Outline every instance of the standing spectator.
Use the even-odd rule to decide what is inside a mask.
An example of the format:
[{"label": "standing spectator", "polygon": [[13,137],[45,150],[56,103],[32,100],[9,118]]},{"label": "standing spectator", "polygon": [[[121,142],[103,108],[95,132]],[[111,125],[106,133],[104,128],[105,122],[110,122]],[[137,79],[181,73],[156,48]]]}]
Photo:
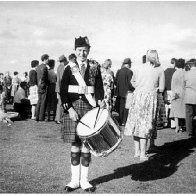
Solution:
[{"label": "standing spectator", "polygon": [[15,94],[19,87],[20,81],[19,77],[18,76],[18,72],[16,71],[15,70],[14,75],[12,79],[12,89],[11,87],[12,91],[11,89],[11,96],[13,100]]},{"label": "standing spectator", "polygon": [[195,136],[195,132],[196,130],[193,130],[193,128],[196,128],[196,126],[193,126],[193,119],[195,115],[196,117],[196,63],[195,59],[191,59],[189,62],[190,67],[190,71],[186,71],[185,74],[184,78],[185,84],[185,96],[184,100],[186,108],[186,130],[189,136]]},{"label": "standing spectator", "polygon": [[52,110],[53,113],[53,120],[55,120],[56,113],[57,99],[57,93],[55,91],[57,79],[56,73],[54,72],[55,62],[53,59],[50,59],[48,63],[49,68],[48,73],[48,83],[49,81],[48,85],[47,100],[46,108],[47,114],[47,121],[50,121],[50,116]]},{"label": "standing spectator", "polygon": [[130,69],[131,67],[131,63],[132,63],[130,58],[125,58],[122,65],[123,66],[118,73],[118,74],[116,77],[117,86],[116,87],[116,95],[119,96],[119,101],[120,105],[119,112],[119,122],[121,126],[125,126],[126,121],[127,119],[128,113],[128,109],[125,108],[126,94],[127,96],[128,91],[133,91],[134,89],[131,84],[131,81],[133,73]]},{"label": "standing spectator", "polygon": [[39,61],[37,60],[33,60],[31,63],[31,68],[32,68],[29,73],[29,97],[31,105],[31,119],[34,120],[36,119],[36,112],[35,114],[36,107],[38,100],[38,89],[37,84],[38,86],[37,79],[37,75],[36,68],[39,64]]},{"label": "standing spectator", "polygon": [[154,65],[155,72],[157,72],[158,76],[158,78],[155,84],[156,84],[155,86],[157,89],[157,101],[156,118],[155,116],[156,123],[156,127],[152,133],[150,139],[150,145],[148,151],[148,153],[157,151],[157,148],[155,144],[155,139],[157,139],[157,129],[163,128],[167,126],[167,122],[165,108],[163,94],[165,87],[165,76],[163,68],[160,65],[159,60],[157,55],[157,62],[151,59],[151,64]]},{"label": "standing spectator", "polygon": [[69,59],[69,63],[68,61],[69,65],[71,64],[71,65],[75,64],[79,65],[77,63],[77,58],[75,54],[73,53],[71,54],[70,54],[68,58]]},{"label": "standing spectator", "polygon": [[[185,63],[185,71],[189,71],[191,68],[190,64],[192,63],[188,61]],[[193,60],[195,59],[190,59]]]},{"label": "standing spectator", "polygon": [[110,74],[112,75],[113,81],[111,85],[111,102],[112,106],[111,111],[114,111],[115,109],[115,103],[116,99],[115,94],[115,84],[114,86],[115,78],[114,73],[112,69],[112,63],[111,59],[108,59],[110,63],[109,64],[108,70],[110,70]]},{"label": "standing spectator", "polygon": [[164,70],[160,65],[159,63],[156,67],[155,65],[155,70],[157,71],[159,76],[159,80],[157,86],[157,97],[158,95],[157,100],[157,120],[156,125],[157,123],[157,128],[163,128],[167,127],[167,123],[166,112],[165,107],[163,94],[165,87],[165,77]]},{"label": "standing spectator", "polygon": [[36,108],[36,121],[44,121],[45,117],[46,105],[47,99],[48,81],[48,68],[49,55],[45,54],[41,56],[42,64],[40,64],[37,68],[37,72],[38,90],[38,100]]},{"label": "standing spectator", "polygon": [[175,121],[169,118],[170,113],[171,109],[171,96],[172,98],[171,83],[172,77],[175,71],[176,71],[174,67],[175,67],[176,61],[176,59],[174,58],[171,59],[171,63],[170,67],[168,67],[165,71],[165,90],[164,95],[165,103],[166,113],[166,117],[168,122],[168,126],[172,127],[170,128],[175,128]]},{"label": "standing spectator", "polygon": [[29,94],[29,82],[28,73],[26,72],[24,72],[22,77],[21,78],[21,82],[24,82],[25,86],[26,84],[25,90],[25,94],[27,98]]},{"label": "standing spectator", "polygon": [[8,70],[5,74],[4,81],[4,89],[6,98],[6,102],[8,103],[12,103],[11,100],[12,102],[11,97],[11,93],[12,79],[10,75],[10,73]]},{"label": "standing spectator", "polygon": [[68,63],[67,58],[63,55],[62,54],[59,58],[59,60],[58,60],[60,63],[57,69],[57,77],[56,88],[55,90],[57,94],[57,98],[58,100],[56,114],[55,120],[57,124],[60,124],[62,116],[63,111],[62,108],[61,104],[60,91],[61,80],[64,72],[65,67]]},{"label": "standing spectator", "polygon": [[118,69],[116,73],[116,76],[114,78],[114,111],[118,113],[119,115],[120,107],[120,97],[116,94],[118,94],[117,91],[117,80],[119,73],[123,66],[124,65],[121,65],[121,69]]},{"label": "standing spectator", "polygon": [[6,100],[5,93],[2,85],[0,85],[0,107],[3,112],[7,112],[6,111],[5,107],[6,103],[5,104]]},{"label": "standing spectator", "polygon": [[112,109],[112,92],[114,80],[112,73],[110,69],[111,60],[109,59],[105,60],[105,61],[102,66],[102,76],[104,91],[104,98],[106,105],[106,107],[111,113]]},{"label": "standing spectator", "polygon": [[184,76],[185,72],[184,69],[184,65],[185,63],[183,59],[178,59],[175,66],[176,70],[173,75],[172,78],[171,85],[172,97],[171,106],[171,110],[170,117],[173,118],[174,118],[175,122],[176,129],[175,130],[177,134],[180,131],[182,131],[182,121],[179,120],[181,119],[185,119],[185,111],[184,94],[184,90],[185,92],[184,85]]},{"label": "standing spectator", "polygon": [[1,107],[4,112],[6,112],[6,99],[4,85],[4,74],[2,73],[0,73],[0,82],[1,96]]},{"label": "standing spectator", "polygon": [[125,135],[133,135],[134,142],[135,148],[135,153],[134,157],[140,157],[140,160],[143,161],[148,160],[148,156],[146,154],[146,148],[148,139],[151,138],[155,139],[156,129],[156,120],[157,98],[157,86],[160,82],[159,74],[154,67],[158,64],[160,64],[159,61],[158,54],[156,50],[148,50],[146,57],[146,63],[139,66],[135,69],[133,73],[132,84],[135,88],[130,104],[129,113],[127,121],[125,128]]},{"label": "standing spectator", "polygon": [[28,112],[30,108],[30,102],[27,98],[25,94],[26,83],[25,82],[21,82],[20,85],[19,89],[16,92],[14,98],[14,111],[19,113],[20,116],[22,120],[24,120],[28,118]]}]

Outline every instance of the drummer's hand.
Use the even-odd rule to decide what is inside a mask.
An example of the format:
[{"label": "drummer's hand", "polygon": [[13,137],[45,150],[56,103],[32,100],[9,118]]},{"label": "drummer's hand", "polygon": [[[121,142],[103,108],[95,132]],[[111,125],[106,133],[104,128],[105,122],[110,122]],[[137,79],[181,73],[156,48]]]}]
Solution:
[{"label": "drummer's hand", "polygon": [[71,107],[68,111],[69,113],[69,117],[72,119],[70,120],[77,121],[79,118],[77,112]]},{"label": "drummer's hand", "polygon": [[106,105],[104,100],[100,101],[102,100],[98,100],[98,106],[99,104],[100,108],[104,108],[105,106]]}]

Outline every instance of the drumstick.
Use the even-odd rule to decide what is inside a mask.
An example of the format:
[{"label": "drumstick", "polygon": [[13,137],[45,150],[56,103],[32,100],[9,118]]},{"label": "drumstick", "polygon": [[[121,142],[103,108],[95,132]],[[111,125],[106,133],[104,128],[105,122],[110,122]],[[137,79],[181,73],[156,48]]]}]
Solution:
[{"label": "drumstick", "polygon": [[95,122],[94,127],[95,128],[97,121],[98,115],[100,110],[100,106],[99,105],[98,112],[97,113]]},{"label": "drumstick", "polygon": [[79,122],[84,125],[90,129],[92,128],[90,127],[84,123],[80,120],[77,120],[78,124]]}]

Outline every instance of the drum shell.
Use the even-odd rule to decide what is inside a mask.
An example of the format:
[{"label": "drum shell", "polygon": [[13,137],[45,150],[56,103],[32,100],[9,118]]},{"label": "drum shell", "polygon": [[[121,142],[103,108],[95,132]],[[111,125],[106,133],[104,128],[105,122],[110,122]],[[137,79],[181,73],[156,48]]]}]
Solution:
[{"label": "drum shell", "polygon": [[122,131],[116,120],[114,119],[109,115],[106,121],[100,129],[92,134],[87,136],[79,136],[84,143],[87,148],[89,148],[92,154],[97,157],[105,157],[115,150],[120,143],[122,139]]}]

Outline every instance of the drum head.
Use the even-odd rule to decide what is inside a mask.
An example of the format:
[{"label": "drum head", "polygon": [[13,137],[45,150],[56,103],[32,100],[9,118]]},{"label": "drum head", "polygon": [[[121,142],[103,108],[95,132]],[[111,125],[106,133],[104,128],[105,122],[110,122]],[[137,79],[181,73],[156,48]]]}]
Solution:
[{"label": "drum head", "polygon": [[107,109],[100,109],[100,111],[98,106],[97,108],[95,108],[86,113],[80,120],[80,121],[77,126],[77,134],[82,137],[87,137],[99,131],[100,129],[104,124],[107,121],[109,114]]}]

